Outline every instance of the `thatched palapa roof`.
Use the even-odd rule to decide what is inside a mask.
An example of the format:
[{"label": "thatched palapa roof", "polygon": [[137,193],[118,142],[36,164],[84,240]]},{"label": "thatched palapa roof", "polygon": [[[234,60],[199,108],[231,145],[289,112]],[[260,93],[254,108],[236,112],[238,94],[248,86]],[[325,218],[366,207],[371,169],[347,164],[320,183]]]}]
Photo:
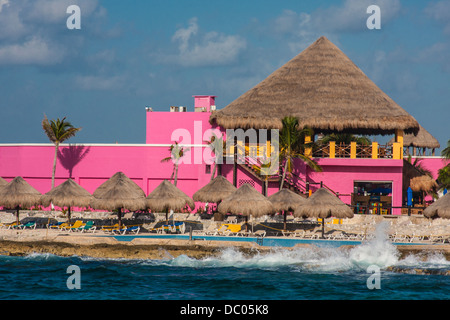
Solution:
[{"label": "thatched palapa roof", "polygon": [[93,197],[89,192],[71,179],[65,180],[65,182],[54,188],[42,196],[41,201],[44,206],[48,206],[52,203],[59,207],[88,207],[93,198]]},{"label": "thatched palapa roof", "polygon": [[437,217],[443,218],[450,219],[450,193],[447,193],[447,194],[440,198],[425,209],[423,213],[425,217],[430,218],[439,218]]},{"label": "thatched palapa roof", "polygon": [[[436,138],[429,133],[426,129],[419,125],[419,130],[417,135],[411,134],[405,134],[403,138],[403,146],[408,147],[427,148],[431,149],[440,148],[440,144]],[[395,141],[393,137],[387,144],[391,144]]]},{"label": "thatched palapa roof", "polygon": [[226,198],[238,189],[223,176],[219,175],[212,180],[207,184],[196,192],[193,196],[193,201],[208,202],[212,202],[216,203]]},{"label": "thatched palapa roof", "polygon": [[307,199],[288,189],[284,188],[274,194],[268,197],[268,199],[273,205],[276,212],[289,211],[294,211],[298,205],[306,203]]},{"label": "thatched palapa roof", "polygon": [[146,204],[148,208],[150,208],[152,212],[166,212],[170,210],[178,211],[182,209],[187,205],[192,209],[196,208],[193,200],[181,190],[167,180],[163,180],[146,198]]},{"label": "thatched palapa roof", "polygon": [[394,134],[396,129],[416,133],[419,128],[418,122],[388,96],[376,85],[338,48],[325,37],[321,37],[302,52],[270,75],[264,80],[222,109],[213,112],[209,121],[225,128],[259,129],[266,128],[282,129],[282,119],[287,116],[293,116],[298,119],[300,128],[309,127],[319,132],[325,133],[338,131],[365,134]]},{"label": "thatched palapa roof", "polygon": [[262,216],[267,214],[271,214],[275,212],[274,208],[271,202],[254,188],[249,184],[246,183],[236,190],[235,192],[225,199],[219,204],[218,211],[223,214],[229,213],[236,214],[242,214],[246,216],[250,216],[251,215],[255,217]]},{"label": "thatched palapa roof", "polygon": [[332,216],[338,218],[352,218],[354,215],[352,210],[343,202],[336,196],[326,189],[324,188],[320,188],[311,195],[304,204],[299,205],[295,210],[295,214],[299,216],[308,217],[328,218]]},{"label": "thatched palapa roof", "polygon": [[6,180],[1,177],[0,178],[0,191],[1,189],[1,188],[7,185],[8,183]]},{"label": "thatched palapa roof", "polygon": [[122,172],[118,172],[109,179],[98,187],[93,194],[94,198],[89,205],[94,209],[107,210],[126,209],[132,211],[144,209],[146,205],[145,200],[145,193],[139,186]]},{"label": "thatched palapa roof", "polygon": [[410,182],[410,186],[412,190],[413,191],[417,192],[418,191],[430,191],[434,188],[437,188],[438,186],[437,182],[431,177],[427,175],[421,175],[423,176],[418,176],[411,179]]},{"label": "thatched palapa roof", "polygon": [[0,190],[0,206],[2,206],[10,208],[14,208],[18,206],[22,207],[31,207],[40,204],[41,193],[38,191],[27,182],[22,177],[18,176],[2,188]]}]

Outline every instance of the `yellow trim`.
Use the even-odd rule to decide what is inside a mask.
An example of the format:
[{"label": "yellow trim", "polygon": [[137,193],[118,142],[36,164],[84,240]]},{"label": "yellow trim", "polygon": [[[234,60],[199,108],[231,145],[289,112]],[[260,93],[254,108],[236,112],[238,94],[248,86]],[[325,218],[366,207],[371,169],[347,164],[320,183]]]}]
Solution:
[{"label": "yellow trim", "polygon": [[336,142],[334,141],[330,141],[329,143],[330,153],[329,157],[331,158],[335,158],[335,152]]},{"label": "yellow trim", "polygon": [[350,158],[355,159],[356,157],[356,142],[352,141],[351,143],[350,150]]},{"label": "yellow trim", "polygon": [[377,159],[378,157],[378,142],[372,142],[372,159]]},{"label": "yellow trim", "polygon": [[403,134],[404,134],[403,130],[396,129],[395,132],[395,142],[399,143],[400,146],[399,157],[398,159],[403,159]]},{"label": "yellow trim", "polygon": [[[312,149],[310,146],[309,148],[305,148],[305,154],[303,154],[307,157],[311,158],[312,156]],[[305,137],[305,141],[304,139],[305,144],[306,144],[312,141],[312,137],[308,135],[306,136]]]},{"label": "yellow trim", "polygon": [[401,159],[401,153],[402,147],[401,149],[401,144],[397,142],[394,142],[393,145],[393,155],[392,153],[393,159]]}]

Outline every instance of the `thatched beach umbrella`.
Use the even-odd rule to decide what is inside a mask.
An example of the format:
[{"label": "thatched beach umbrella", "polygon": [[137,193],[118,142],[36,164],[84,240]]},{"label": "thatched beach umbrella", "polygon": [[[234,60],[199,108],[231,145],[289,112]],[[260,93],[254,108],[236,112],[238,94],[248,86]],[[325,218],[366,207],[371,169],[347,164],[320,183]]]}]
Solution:
[{"label": "thatched beach umbrella", "polygon": [[70,224],[71,207],[88,207],[93,199],[93,196],[86,190],[70,178],[65,182],[54,188],[45,194],[41,197],[41,201],[42,205],[47,206],[53,203],[55,205],[61,208],[66,207],[68,208],[68,221]]},{"label": "thatched beach umbrella", "polygon": [[437,188],[438,186],[435,180],[431,177],[427,175],[421,175],[423,176],[418,176],[411,179],[410,182],[410,186],[412,190],[416,192],[419,191],[423,191],[425,192],[430,191],[434,188]]},{"label": "thatched beach umbrella", "polygon": [[[218,211],[223,214],[229,213],[236,214],[240,214],[244,215],[247,222],[249,216],[259,217],[267,214],[271,214],[275,212],[274,206],[268,199],[249,184],[245,183],[233,193],[219,204]],[[247,230],[247,224],[246,227]]]},{"label": "thatched beach umbrella", "polygon": [[231,194],[237,190],[237,188],[223,176],[219,175],[212,180],[207,184],[196,192],[193,196],[193,201],[206,202],[212,202],[216,203],[218,208],[219,202],[231,195]]},{"label": "thatched beach umbrella", "polygon": [[9,183],[6,181],[6,180],[1,177],[0,178],[0,190]]},{"label": "thatched beach umbrella", "polygon": [[436,218],[440,217],[441,218],[450,219],[450,193],[447,193],[447,194],[440,198],[436,201],[434,202],[423,211],[423,215],[428,218]]},{"label": "thatched beach umbrella", "polygon": [[146,207],[148,208],[153,212],[166,212],[166,221],[168,221],[168,214],[169,210],[178,211],[182,209],[187,205],[193,210],[195,207],[194,201],[181,190],[177,187],[169,182],[168,180],[163,180],[146,198]]},{"label": "thatched beach umbrella", "polygon": [[351,218],[354,216],[353,212],[350,207],[349,207],[337,197],[325,188],[321,188],[316,191],[309,197],[305,203],[300,205],[295,208],[295,214],[301,216],[322,218],[322,238],[324,238],[324,229],[325,219],[333,216],[337,218]]},{"label": "thatched beach umbrella", "polygon": [[304,204],[307,200],[303,197],[296,193],[288,189],[283,188],[274,194],[268,197],[268,199],[273,205],[276,212],[283,213],[284,219],[284,230],[286,230],[286,220],[287,212],[293,212],[298,205]]},{"label": "thatched beach umbrella", "polygon": [[0,205],[9,208],[16,208],[16,221],[19,225],[19,209],[25,207],[29,207],[34,206],[40,204],[40,199],[42,194],[38,191],[22,178],[23,177],[18,176],[6,185],[0,190]]},{"label": "thatched beach umbrella", "polygon": [[117,172],[109,179],[98,187],[93,194],[94,198],[91,200],[90,205],[93,209],[107,210],[111,211],[118,210],[119,229],[122,225],[121,216],[122,209],[133,211],[141,209],[145,209],[146,205],[145,200],[145,193],[139,186],[122,172]]}]

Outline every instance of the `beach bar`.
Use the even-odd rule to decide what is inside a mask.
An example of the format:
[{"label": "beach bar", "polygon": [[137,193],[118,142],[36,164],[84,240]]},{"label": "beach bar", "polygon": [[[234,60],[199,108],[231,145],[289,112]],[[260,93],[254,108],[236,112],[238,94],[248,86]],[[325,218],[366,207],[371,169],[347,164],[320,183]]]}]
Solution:
[{"label": "beach bar", "polygon": [[[244,141],[243,164],[224,163],[214,170],[215,156],[207,142],[213,131],[224,133],[227,129],[258,130],[282,129],[282,120],[286,117],[296,117],[300,128],[311,128],[315,134],[305,137],[305,142],[314,142],[329,134],[343,134],[393,136],[391,141],[383,145],[375,141],[368,144],[360,144],[354,141],[348,144],[332,141],[315,148],[305,148],[305,155],[317,162],[323,170],[318,173],[296,158],[290,179],[285,181],[284,186],[306,197],[322,186],[338,196],[345,203],[352,206],[355,213],[401,214],[400,208],[405,202],[404,178],[405,174],[405,148],[417,145],[405,144],[405,138],[415,137],[420,131],[421,127],[415,119],[381,90],[338,48],[325,37],[321,37],[306,49],[255,86],[221,109],[216,107],[216,95],[193,95],[194,106],[168,106],[166,111],[158,112],[147,106],[142,114],[146,119],[146,142],[141,144],[97,144],[93,143],[61,144],[58,152],[55,182],[56,187],[69,178],[91,193],[117,172],[122,172],[139,186],[147,197],[162,181],[170,179],[174,172],[174,163],[160,161],[170,155],[170,148],[176,142],[185,149],[183,160],[177,165],[177,187],[190,197],[209,182],[213,172],[222,175],[236,187],[248,184],[267,196],[276,193],[280,187],[280,175],[278,171],[268,177],[260,174],[258,164],[259,158],[273,148],[269,137],[263,150],[255,149]],[[9,182],[19,175],[31,185],[42,194],[50,192],[54,147],[51,143],[37,143],[9,144],[0,144],[0,176]],[[425,157],[423,165],[428,166],[436,179],[440,157]],[[234,150],[224,152],[224,157],[232,155]],[[369,205],[376,209],[368,212]]]}]

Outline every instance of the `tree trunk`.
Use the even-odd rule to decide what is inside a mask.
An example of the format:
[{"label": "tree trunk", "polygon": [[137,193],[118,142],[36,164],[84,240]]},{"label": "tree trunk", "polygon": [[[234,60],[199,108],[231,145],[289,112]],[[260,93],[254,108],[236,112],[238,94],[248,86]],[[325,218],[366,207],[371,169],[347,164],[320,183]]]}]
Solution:
[{"label": "tree trunk", "polygon": [[287,168],[288,164],[288,159],[286,159],[284,168],[281,181],[280,183],[280,187],[279,190],[283,189],[284,182],[286,175]]},{"label": "tree trunk", "polygon": [[210,181],[212,181],[214,179],[216,171],[217,163],[216,161],[214,164],[213,170],[212,172]]},{"label": "tree trunk", "polygon": [[174,185],[177,186],[177,182],[178,168],[178,163],[176,163],[175,166],[175,172],[174,181]]},{"label": "tree trunk", "polygon": [[53,189],[55,184],[55,176],[57,160],[57,155],[59,144],[60,143],[55,143],[55,151],[53,164],[52,173],[52,178],[51,189]]}]

